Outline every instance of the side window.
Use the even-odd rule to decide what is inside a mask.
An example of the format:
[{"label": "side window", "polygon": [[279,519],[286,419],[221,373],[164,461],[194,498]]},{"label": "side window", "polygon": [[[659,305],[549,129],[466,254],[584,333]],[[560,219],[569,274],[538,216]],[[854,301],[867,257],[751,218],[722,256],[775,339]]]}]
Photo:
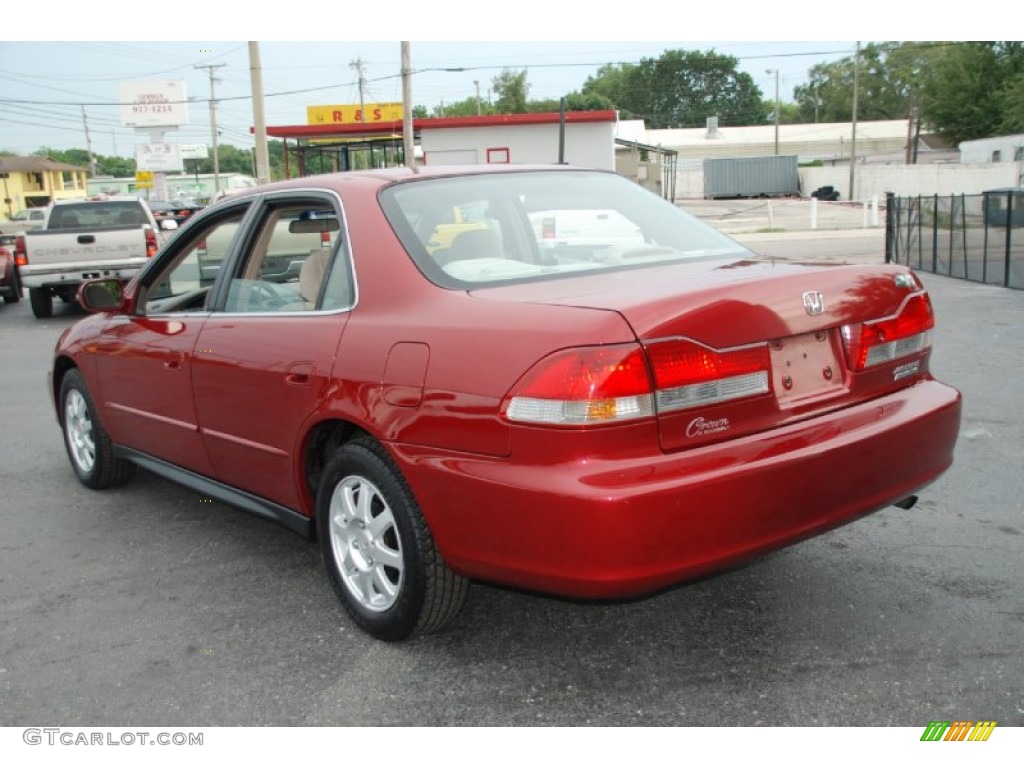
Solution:
[{"label": "side window", "polygon": [[140,313],[148,315],[200,310],[206,307],[208,294],[239,231],[241,222],[249,206],[241,206],[198,230],[184,241],[176,239],[171,247],[173,252],[165,266],[154,276],[145,280],[144,293],[137,306]]},{"label": "side window", "polygon": [[332,256],[338,249],[340,223],[335,211],[320,201],[306,200],[277,204],[270,207],[244,258],[231,278],[224,310],[228,312],[262,313],[269,312],[302,312],[350,306],[351,283],[344,258],[337,259],[338,266],[332,270]]}]

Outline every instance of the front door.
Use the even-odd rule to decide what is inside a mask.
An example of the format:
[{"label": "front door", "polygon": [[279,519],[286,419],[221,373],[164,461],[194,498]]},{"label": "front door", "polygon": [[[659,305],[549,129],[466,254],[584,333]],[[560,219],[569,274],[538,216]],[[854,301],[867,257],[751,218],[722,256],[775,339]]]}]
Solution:
[{"label": "front door", "polygon": [[158,255],[159,260],[142,278],[133,315],[115,317],[105,329],[97,343],[96,355],[99,392],[107,407],[110,433],[119,444],[208,476],[213,470],[200,433],[192,386],[193,364],[197,340],[211,313],[206,304],[217,270],[203,274],[204,263],[223,261],[237,233],[248,206],[237,205],[178,243],[177,239]]}]

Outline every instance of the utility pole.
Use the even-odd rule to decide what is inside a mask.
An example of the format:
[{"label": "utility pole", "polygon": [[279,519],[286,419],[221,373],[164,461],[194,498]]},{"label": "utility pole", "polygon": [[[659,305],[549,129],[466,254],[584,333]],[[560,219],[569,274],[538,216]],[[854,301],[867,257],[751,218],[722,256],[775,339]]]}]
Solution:
[{"label": "utility pole", "polygon": [[94,155],[92,150],[92,146],[87,117],[84,105],[82,107],[82,115],[85,132],[86,141],[89,160],[90,171],[91,175],[96,176],[96,164]]},{"label": "utility pole", "polygon": [[403,150],[404,164],[410,168],[415,167],[412,93],[411,84],[412,71],[411,66],[411,49],[410,42],[404,40],[401,44],[401,64],[403,107]]},{"label": "utility pole", "polygon": [[477,116],[482,114],[481,104],[480,89],[480,85],[478,79],[473,81],[475,87],[476,95]]},{"label": "utility pole", "polygon": [[365,123],[365,69],[361,58],[357,58],[356,60],[350,63],[350,67],[356,71],[358,75],[358,82],[360,105],[360,122]]},{"label": "utility pole", "polygon": [[194,69],[207,69],[210,81],[210,99],[209,103],[211,128],[211,138],[214,172],[214,200],[219,195],[220,189],[219,167],[216,108],[215,87],[217,81],[213,70],[227,66],[223,64],[215,65],[196,65]]},{"label": "utility pole", "polygon": [[251,83],[253,98],[253,109],[255,132],[255,174],[258,184],[264,184],[270,181],[269,166],[269,154],[267,140],[266,126],[259,43],[250,41],[248,44],[249,48]]},{"label": "utility pole", "polygon": [[779,78],[779,68],[766,70],[766,74],[774,74],[775,78],[775,96],[774,119],[774,155],[779,156],[779,125],[780,121]]},{"label": "utility pole", "polygon": [[858,105],[860,41],[856,43],[854,63],[854,76],[852,110],[852,123],[850,161],[849,186],[849,199],[854,201],[855,187],[856,145],[856,134]]}]

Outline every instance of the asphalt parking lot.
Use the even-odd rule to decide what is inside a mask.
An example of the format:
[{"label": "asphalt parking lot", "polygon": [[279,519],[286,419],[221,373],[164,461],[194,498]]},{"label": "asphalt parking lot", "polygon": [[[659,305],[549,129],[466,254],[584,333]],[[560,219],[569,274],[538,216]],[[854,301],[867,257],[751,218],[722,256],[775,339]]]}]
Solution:
[{"label": "asphalt parking lot", "polygon": [[[997,720],[1001,726],[1024,726],[1024,423],[1019,378],[1024,351],[1024,293],[925,275],[937,313],[932,371],[964,394],[964,417],[955,465],[908,511],[892,508],[734,571],[634,602],[603,604],[570,602],[476,584],[458,621],[442,633],[404,644],[378,643],[355,629],[337,603],[324,575],[317,547],[267,522],[243,515],[143,472],[125,488],[96,494],[79,486],[69,467],[45,385],[53,342],[79,315],[61,306],[52,320],[34,320],[27,302],[0,307],[0,498],[0,726],[132,724],[221,725],[378,725],[925,726],[932,720]],[[838,259],[870,237],[794,239],[774,234],[749,241],[760,250],[801,251],[807,258]],[[873,244],[857,260],[882,259]]]}]

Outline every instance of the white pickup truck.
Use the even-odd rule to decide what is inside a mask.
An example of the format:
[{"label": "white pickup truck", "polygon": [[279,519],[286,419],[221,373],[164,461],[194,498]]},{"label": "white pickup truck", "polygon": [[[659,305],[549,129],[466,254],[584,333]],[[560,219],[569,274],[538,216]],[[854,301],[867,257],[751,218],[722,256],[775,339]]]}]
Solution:
[{"label": "white pickup truck", "polygon": [[178,225],[171,219],[158,224],[144,199],[128,196],[116,196],[54,202],[49,208],[42,227],[19,235],[16,242],[15,254],[21,285],[28,289],[32,310],[37,319],[52,316],[54,296],[71,303],[75,299],[79,285],[85,280],[102,277],[130,277],[154,255],[162,242],[163,231],[175,229]]}]

